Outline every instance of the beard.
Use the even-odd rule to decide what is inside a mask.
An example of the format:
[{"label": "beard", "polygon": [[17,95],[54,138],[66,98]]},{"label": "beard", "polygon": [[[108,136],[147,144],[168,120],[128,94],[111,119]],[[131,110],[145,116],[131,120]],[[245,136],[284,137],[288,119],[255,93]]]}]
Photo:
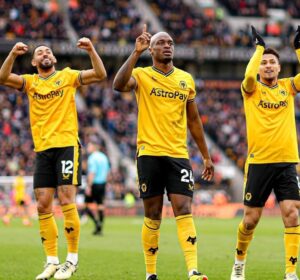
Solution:
[{"label": "beard", "polygon": [[48,70],[52,68],[54,64],[52,61],[51,62],[47,64],[43,64],[42,61],[39,65],[39,67],[44,70]]},{"label": "beard", "polygon": [[171,61],[172,63],[173,57],[168,57],[166,58],[161,58],[157,59],[158,62],[164,64],[169,64]]}]

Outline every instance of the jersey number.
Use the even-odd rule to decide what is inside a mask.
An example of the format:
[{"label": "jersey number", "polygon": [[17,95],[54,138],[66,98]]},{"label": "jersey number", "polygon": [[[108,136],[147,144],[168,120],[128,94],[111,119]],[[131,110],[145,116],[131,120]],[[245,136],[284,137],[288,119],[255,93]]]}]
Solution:
[{"label": "jersey number", "polygon": [[183,174],[181,178],[181,181],[184,182],[188,183],[192,182],[194,185],[194,181],[193,176],[191,169],[190,171],[186,169],[182,169],[181,172],[181,174]]},{"label": "jersey number", "polygon": [[62,173],[65,174],[72,174],[73,172],[73,162],[70,160],[66,160],[68,161],[63,160],[62,162],[61,160],[62,166]]}]

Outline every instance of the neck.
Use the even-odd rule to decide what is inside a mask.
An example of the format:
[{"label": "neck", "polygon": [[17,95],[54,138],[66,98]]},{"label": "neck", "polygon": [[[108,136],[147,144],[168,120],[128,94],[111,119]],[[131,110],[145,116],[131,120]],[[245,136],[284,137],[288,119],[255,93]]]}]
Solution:
[{"label": "neck", "polygon": [[167,73],[172,70],[174,66],[173,67],[173,63],[171,60],[169,63],[165,64],[166,63],[154,62],[153,65],[154,67],[165,73]]},{"label": "neck", "polygon": [[278,79],[279,78],[269,79],[265,79],[261,78],[261,82],[269,86],[269,87],[273,87],[273,86],[277,85]]},{"label": "neck", "polygon": [[53,68],[45,69],[38,68],[38,73],[40,77],[45,78],[46,78],[52,74],[56,71],[55,68],[56,67],[51,67]]}]

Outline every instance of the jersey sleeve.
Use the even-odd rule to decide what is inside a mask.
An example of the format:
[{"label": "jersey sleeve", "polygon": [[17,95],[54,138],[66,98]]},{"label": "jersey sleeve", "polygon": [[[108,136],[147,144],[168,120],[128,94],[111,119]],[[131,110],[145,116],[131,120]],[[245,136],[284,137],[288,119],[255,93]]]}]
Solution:
[{"label": "jersey sleeve", "polygon": [[69,80],[69,84],[74,87],[76,88],[82,85],[81,75],[81,71],[77,70],[71,69],[68,67],[63,70],[64,71],[69,75],[67,75]]},{"label": "jersey sleeve", "polygon": [[196,97],[196,93],[195,84],[194,80],[192,76],[190,76],[190,84],[189,89],[190,89],[188,98],[187,102],[191,102],[194,101],[195,97]]},{"label": "jersey sleeve", "polygon": [[33,79],[33,75],[28,74],[24,74],[20,76],[23,78],[23,84],[21,88],[20,87],[20,91],[27,93],[29,88],[31,87]]}]

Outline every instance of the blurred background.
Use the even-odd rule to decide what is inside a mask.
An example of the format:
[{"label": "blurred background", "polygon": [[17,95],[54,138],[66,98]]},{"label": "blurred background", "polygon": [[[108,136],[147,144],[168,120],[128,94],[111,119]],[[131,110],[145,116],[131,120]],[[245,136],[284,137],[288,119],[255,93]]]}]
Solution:
[{"label": "blurred background", "polygon": [[[102,142],[111,164],[106,196],[106,211],[108,215],[137,215],[143,213],[137,187],[135,160],[136,144],[137,108],[134,93],[120,93],[112,90],[112,82],[115,74],[134,48],[135,39],[141,32],[143,24],[147,23],[149,32],[167,31],[175,39],[175,54],[174,65],[191,73],[196,81],[197,93],[196,99],[204,126],[208,145],[216,169],[214,181],[209,183],[201,180],[200,176],[203,168],[201,156],[190,136],[188,140],[189,152],[196,184],[194,199],[194,213],[199,216],[232,217],[240,213],[242,207],[243,169],[247,151],[245,121],[240,86],[248,61],[254,50],[251,40],[250,25],[254,25],[263,36],[267,45],[274,47],[280,52],[282,68],[280,77],[295,76],[299,71],[299,64],[292,46],[292,41],[297,27],[300,23],[300,0],[287,1],[281,0],[117,0],[49,0],[0,0],[0,63],[2,64],[8,53],[16,42],[21,41],[27,44],[31,50],[40,43],[46,43],[51,47],[58,60],[57,70],[66,67],[82,70],[90,68],[90,59],[84,52],[76,48],[76,43],[79,38],[85,36],[91,39],[104,62],[108,75],[107,80],[99,84],[79,87],[76,97],[81,139],[83,147],[83,171],[85,176],[87,155],[85,150],[89,137],[96,135]],[[32,181],[34,157],[33,146],[29,124],[28,101],[25,94],[0,85],[0,216],[18,215],[14,195],[17,175],[23,177],[26,185],[27,203],[31,215],[35,215]],[[18,58],[12,71],[19,74],[35,72],[31,66],[30,50],[27,55]],[[274,198],[272,194],[266,206],[268,214],[278,214]],[[151,57],[146,52],[139,61],[138,66],[151,66]],[[296,115],[298,135],[300,126],[300,99],[296,97]],[[78,195],[78,203],[79,207],[83,204],[84,181]],[[164,212],[165,216],[172,215],[167,199]]]}]

